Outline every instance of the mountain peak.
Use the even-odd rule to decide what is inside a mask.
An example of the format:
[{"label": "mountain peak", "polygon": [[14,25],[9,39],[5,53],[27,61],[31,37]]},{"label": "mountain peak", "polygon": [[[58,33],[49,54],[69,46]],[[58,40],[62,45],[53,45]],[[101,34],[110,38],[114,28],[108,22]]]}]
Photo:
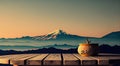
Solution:
[{"label": "mountain peak", "polygon": [[50,34],[48,35],[52,34],[56,35],[61,34],[66,34],[66,32],[62,31],[64,30],[58,29],[54,31],[51,32],[47,34]]},{"label": "mountain peak", "polygon": [[70,39],[75,40],[80,39],[85,37],[81,37],[76,35],[69,34],[60,29],[58,29],[56,30],[51,32],[45,35],[40,36],[36,36],[32,38],[38,40],[72,40]]}]

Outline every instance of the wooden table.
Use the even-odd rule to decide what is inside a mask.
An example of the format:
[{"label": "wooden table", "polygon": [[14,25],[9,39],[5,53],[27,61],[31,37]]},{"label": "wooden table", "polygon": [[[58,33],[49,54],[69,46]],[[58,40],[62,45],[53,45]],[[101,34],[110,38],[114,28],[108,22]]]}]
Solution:
[{"label": "wooden table", "polygon": [[66,65],[70,66],[69,65],[73,66],[75,65],[77,66],[82,65],[86,66],[87,65],[92,65],[96,66],[97,65],[102,65],[100,66],[105,65],[109,65],[117,63],[120,63],[120,55],[114,54],[99,54],[99,56],[82,57],[78,54],[15,54],[13,55],[6,55],[0,56],[0,63],[3,64],[10,64],[14,66],[36,66],[45,65],[43,66],[51,65],[51,66],[55,65],[59,65],[61,66]]}]

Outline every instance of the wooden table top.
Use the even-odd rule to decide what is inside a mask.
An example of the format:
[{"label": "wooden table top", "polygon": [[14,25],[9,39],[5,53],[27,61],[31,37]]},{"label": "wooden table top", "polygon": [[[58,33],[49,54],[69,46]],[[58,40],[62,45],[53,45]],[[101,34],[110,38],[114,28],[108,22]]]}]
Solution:
[{"label": "wooden table top", "polygon": [[115,63],[120,63],[120,55],[114,54],[100,54],[97,56],[95,56],[83,57],[78,54],[15,54],[11,55],[6,55],[0,56],[0,63],[3,64],[10,64],[19,66],[20,65],[26,66],[27,64],[27,66],[34,65],[34,66],[37,65],[35,66],[39,65],[37,66],[44,65],[107,65]]}]

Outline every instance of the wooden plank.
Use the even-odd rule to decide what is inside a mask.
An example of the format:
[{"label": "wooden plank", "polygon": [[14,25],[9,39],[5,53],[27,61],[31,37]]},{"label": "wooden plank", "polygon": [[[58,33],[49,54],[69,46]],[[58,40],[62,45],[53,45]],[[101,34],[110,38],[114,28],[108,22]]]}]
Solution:
[{"label": "wooden plank", "polygon": [[[98,56],[101,59],[101,58],[107,61],[106,63],[106,65],[108,62],[109,64],[120,63],[120,56],[116,55],[111,56],[109,55],[109,56],[108,55],[107,56],[106,55],[105,56],[103,55],[103,56]],[[107,60],[108,60],[108,61]],[[105,62],[104,62],[105,63]]]},{"label": "wooden plank", "polygon": [[9,60],[16,57],[17,55],[18,57],[17,53],[16,55],[9,55],[1,56],[0,59],[0,63],[5,64],[9,64]]},{"label": "wooden plank", "polygon": [[13,61],[19,59],[26,57],[32,54],[18,54],[18,55],[14,57],[9,60],[9,64],[13,64]]},{"label": "wooden plank", "polygon": [[80,65],[80,60],[73,55],[71,54],[63,54],[63,65]]},{"label": "wooden plank", "polygon": [[19,55],[15,57],[10,59],[10,64],[11,64],[15,63],[12,61],[19,59],[26,57],[32,54],[19,54]]},{"label": "wooden plank", "polygon": [[33,57],[37,56],[39,54],[26,54],[28,55],[23,56],[25,55],[21,55],[21,57],[16,58],[18,57],[11,59],[10,60],[10,64],[21,65],[26,65],[26,60]]},{"label": "wooden plank", "polygon": [[116,64],[120,63],[120,56],[112,56],[108,57],[109,59],[109,63],[112,64]]},{"label": "wooden plank", "polygon": [[37,56],[29,59],[26,61],[27,65],[42,65],[42,60],[49,54],[41,54]]},{"label": "wooden plank", "polygon": [[99,55],[106,56],[120,56],[120,54],[116,54],[108,53],[99,53]]},{"label": "wooden plank", "polygon": [[98,61],[98,65],[109,65],[109,58],[104,56],[102,57],[103,56],[100,56],[96,57],[90,57],[96,59]]},{"label": "wooden plank", "polygon": [[9,55],[4,55],[0,56],[0,58],[9,57],[11,56]]},{"label": "wooden plank", "polygon": [[62,63],[61,54],[49,54],[43,61],[43,65],[62,65]]},{"label": "wooden plank", "polygon": [[[7,64],[9,64],[9,60],[11,64],[13,64],[11,61],[15,61],[18,63],[14,63],[15,64],[17,64],[17,66],[21,65],[25,65],[25,66],[29,65],[32,66],[33,64],[37,66],[42,65],[41,61],[42,62],[43,60],[43,64],[46,65],[62,65],[62,63],[65,65],[75,65],[76,63],[76,66],[78,62],[79,63],[82,65],[96,65],[98,62],[98,65],[108,65],[109,63],[113,64],[116,63],[120,63],[120,56],[118,55],[113,54],[111,55],[107,54],[103,55],[102,54],[98,56],[94,57],[96,56],[92,57],[81,57],[81,56],[77,54],[72,54],[74,55],[70,54],[63,54],[62,58],[61,59],[61,54],[51,54],[47,56],[47,54],[45,57],[44,53],[42,56],[42,54],[34,56],[32,56],[36,54],[17,54],[15,55],[8,55],[0,56],[0,63]],[[79,61],[80,60],[82,61]]]},{"label": "wooden plank", "polygon": [[78,54],[72,54],[81,60],[81,65],[97,65],[97,60],[89,57],[83,57]]}]

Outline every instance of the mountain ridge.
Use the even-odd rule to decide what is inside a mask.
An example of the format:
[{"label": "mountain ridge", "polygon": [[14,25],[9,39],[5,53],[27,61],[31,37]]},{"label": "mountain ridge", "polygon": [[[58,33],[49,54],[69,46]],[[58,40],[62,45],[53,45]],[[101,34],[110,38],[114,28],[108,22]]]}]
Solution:
[{"label": "mountain ridge", "polygon": [[115,31],[110,33],[109,33],[103,36],[102,38],[109,38],[120,39],[120,31]]},{"label": "mountain ridge", "polygon": [[[38,36],[23,36],[19,38],[0,38],[0,39],[4,39],[2,40],[7,39],[19,39],[32,40],[60,40],[64,39],[65,40],[70,39],[68,40],[73,39],[78,40],[76,39],[80,40],[78,39],[92,38],[96,38],[98,37],[93,37],[81,36],[77,35],[69,34],[64,31],[60,29],[53,31],[47,34]],[[105,38],[115,38],[120,39],[119,35],[120,37],[120,31],[113,31],[115,32],[111,32],[101,37],[100,39]]]}]

